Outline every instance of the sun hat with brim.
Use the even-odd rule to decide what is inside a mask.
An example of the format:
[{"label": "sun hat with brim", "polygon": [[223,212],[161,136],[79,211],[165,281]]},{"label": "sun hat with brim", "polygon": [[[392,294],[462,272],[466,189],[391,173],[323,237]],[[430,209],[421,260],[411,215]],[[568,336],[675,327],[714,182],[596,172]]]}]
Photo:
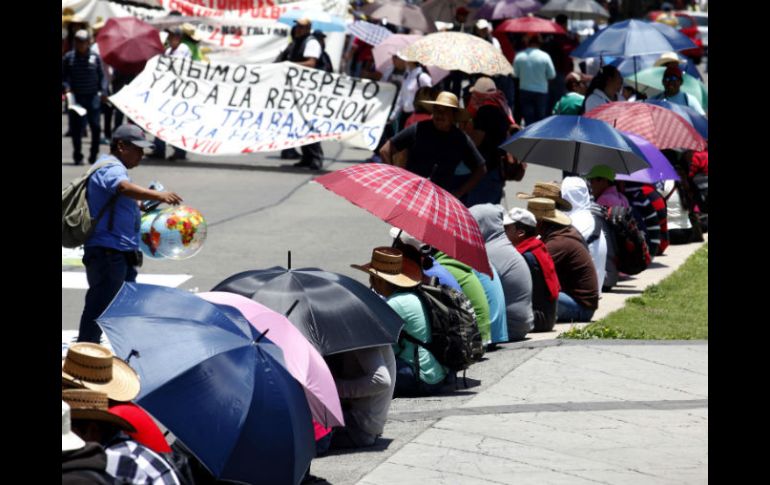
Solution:
[{"label": "sun hat with brim", "polygon": [[527,210],[533,214],[538,222],[543,220],[566,226],[572,223],[570,217],[555,208],[555,201],[548,198],[533,198],[528,201]]},{"label": "sun hat with brim", "polygon": [[610,181],[615,181],[616,172],[613,169],[606,165],[595,165],[589,172],[585,177],[587,179],[602,178],[606,179]]},{"label": "sun hat with brim", "polygon": [[547,182],[536,182],[533,190],[531,194],[528,194],[524,192],[517,192],[517,198],[521,199],[548,198],[554,200],[558,208],[562,210],[569,211],[572,209],[572,204],[561,197],[561,189],[558,184]]},{"label": "sun hat with brim", "polygon": [[676,62],[678,65],[681,61],[677,54],[674,52],[664,52],[655,62],[653,67],[658,67],[662,66],[671,62]]},{"label": "sun hat with brim", "polygon": [[202,38],[193,25],[189,23],[183,23],[180,27],[183,34],[187,36],[191,39],[196,42],[201,42]]},{"label": "sun hat with brim", "polygon": [[439,93],[436,99],[432,101],[428,101],[424,100],[420,102],[429,113],[433,113],[433,106],[442,106],[452,108],[456,110],[455,115],[455,121],[467,121],[470,117],[469,113],[464,109],[460,108],[457,96],[449,92],[444,91]]},{"label": "sun hat with brim", "polygon": [[127,402],[133,400],[139,393],[141,387],[139,376],[128,364],[113,355],[110,350],[100,345],[92,343],[75,343],[70,346],[66,356],[62,363],[62,384],[66,386],[89,389],[106,393],[109,398],[115,401]]},{"label": "sun hat with brim", "polygon": [[66,402],[62,401],[62,452],[75,450],[83,448],[85,446],[85,442],[71,430],[71,414],[70,407]]},{"label": "sun hat with brim", "polygon": [[134,432],[137,430],[130,423],[120,416],[110,413],[109,411],[107,394],[89,389],[67,389],[62,391],[62,400],[70,406],[71,418],[76,419],[99,421],[112,424],[127,432]]},{"label": "sun hat with brim", "polygon": [[363,265],[357,265],[351,264],[351,267],[365,272],[382,279],[396,286],[404,288],[409,288],[414,287],[420,284],[422,279],[422,273],[417,264],[408,259],[403,258],[403,254],[400,250],[388,247],[378,247],[373,250],[371,262]]}]

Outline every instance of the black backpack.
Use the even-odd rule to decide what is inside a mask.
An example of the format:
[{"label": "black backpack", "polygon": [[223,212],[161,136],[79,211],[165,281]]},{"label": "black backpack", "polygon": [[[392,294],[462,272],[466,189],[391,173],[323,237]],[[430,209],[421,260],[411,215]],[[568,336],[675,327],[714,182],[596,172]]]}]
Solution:
[{"label": "black backpack", "polygon": [[609,243],[615,245],[615,263],[618,271],[630,275],[638,274],[649,266],[651,259],[644,231],[640,230],[631,209],[621,206],[606,207],[605,221],[606,221],[610,239]]},{"label": "black backpack", "polygon": [[[431,328],[431,343],[422,342],[403,331],[403,337],[407,340],[430,351],[439,362],[453,372],[457,372],[468,368],[475,359],[479,359],[483,355],[484,350],[474,311],[470,301],[464,294],[444,285],[438,285],[434,277],[430,284],[422,284],[414,290],[428,309]],[[416,360],[419,373],[419,359]]]}]

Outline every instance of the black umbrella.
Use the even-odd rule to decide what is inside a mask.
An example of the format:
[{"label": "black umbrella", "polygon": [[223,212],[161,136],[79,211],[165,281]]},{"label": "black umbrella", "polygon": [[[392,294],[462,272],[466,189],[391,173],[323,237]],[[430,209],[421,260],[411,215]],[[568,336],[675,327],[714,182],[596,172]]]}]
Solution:
[{"label": "black umbrella", "polygon": [[324,356],[341,352],[395,343],[403,325],[402,319],[381,297],[357,281],[344,275],[328,272],[315,268],[287,269],[280,266],[267,269],[247,271],[231,276],[218,284],[211,290],[235,293],[252,299],[280,313],[284,314]]}]

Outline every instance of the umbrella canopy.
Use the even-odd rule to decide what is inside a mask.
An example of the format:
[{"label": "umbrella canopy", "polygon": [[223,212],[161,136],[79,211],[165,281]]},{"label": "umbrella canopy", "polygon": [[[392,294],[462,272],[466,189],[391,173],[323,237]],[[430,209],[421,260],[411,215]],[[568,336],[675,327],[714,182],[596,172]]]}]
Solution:
[{"label": "umbrella canopy", "polygon": [[476,10],[470,6],[471,0],[427,0],[420,6],[428,18],[435,22],[436,21],[451,23],[455,21],[455,15],[457,8],[464,7],[470,12]]},{"label": "umbrella canopy", "polygon": [[311,415],[301,385],[284,369],[282,351],[241,317],[235,319],[208,302],[185,290],[126,282],[97,322],[108,336],[116,355],[128,361],[141,378],[142,388],[137,402],[177,436],[217,478],[252,483],[300,483],[315,453]]},{"label": "umbrella canopy", "polygon": [[672,111],[678,114],[691,124],[695,129],[704,139],[708,139],[708,119],[691,108],[662,99],[648,99],[643,102],[656,105]]},{"label": "umbrella canopy", "polygon": [[119,17],[108,19],[105,25],[99,32],[97,38],[100,54],[104,62],[124,74],[138,74],[143,70],[147,61],[155,55],[163,53],[164,49],[157,29],[136,17]]},{"label": "umbrella canopy", "polygon": [[601,164],[609,166],[617,173],[629,173],[650,166],[639,149],[625,139],[623,135],[605,122],[574,115],[554,115],[537,122],[512,136],[500,146],[521,161],[552,167],[576,173],[588,173],[593,166]]},{"label": "umbrella canopy", "polygon": [[363,6],[359,10],[370,18],[379,19],[386,19],[393,24],[426,33],[435,32],[436,28],[434,22],[427,18],[425,14],[421,8],[415,5],[405,3],[403,0],[380,0],[373,3]]},{"label": "umbrella canopy", "polygon": [[544,16],[554,17],[560,14],[567,15],[569,18],[577,20],[600,20],[610,18],[609,12],[594,0],[549,0],[545,6],[539,10],[539,15]]},{"label": "umbrella canopy", "polygon": [[[577,58],[584,58],[612,56],[628,57],[655,54],[685,49],[689,47],[674,48],[668,37],[650,23],[637,20],[628,20],[615,23],[589,37],[576,48],[570,55]],[[695,46],[691,41],[691,48]]]},{"label": "umbrella canopy", "polygon": [[613,102],[601,105],[586,113],[586,117],[605,121],[619,130],[627,131],[643,137],[652,143],[659,149],[690,149],[698,151],[705,149],[707,143],[686,120],[674,112],[653,104],[632,102]]},{"label": "umbrella canopy", "polygon": [[[610,56],[604,57],[604,62],[617,68],[623,77],[628,81],[633,81],[633,73],[649,68],[656,67],[654,64],[660,56],[659,54],[652,54],[643,56],[623,57],[616,57]],[[693,61],[685,56],[680,54],[680,67],[683,71],[699,80],[703,78]]]},{"label": "umbrella canopy", "polygon": [[478,224],[468,209],[455,197],[429,180],[400,167],[384,164],[359,164],[317,178],[313,180],[358,206],[363,208],[386,222],[407,232],[419,240],[434,247],[485,274],[492,275],[485,246]]},{"label": "umbrella canopy", "polygon": [[229,277],[215,286],[211,291],[230,292],[252,299],[277,312],[285,313],[290,310],[288,319],[323,356],[363,348],[394,344],[397,340],[404,321],[378,295],[357,281],[346,276],[321,270],[317,268],[286,269],[279,266],[267,269],[247,271]]},{"label": "umbrella canopy", "polygon": [[476,13],[476,19],[482,19],[493,20],[510,19],[524,16],[531,13],[538,12],[542,7],[541,3],[535,0],[486,0]]},{"label": "umbrella canopy", "polygon": [[356,21],[347,27],[350,34],[373,46],[377,46],[388,38],[394,34],[383,26],[364,21]]},{"label": "umbrella canopy", "polygon": [[457,32],[441,32],[427,35],[399,51],[399,55],[411,61],[417,62],[427,66],[436,66],[449,71],[458,70],[470,74],[485,74],[489,76],[511,74],[513,71],[511,63],[490,43],[478,37],[468,34]]},{"label": "umbrella canopy", "polygon": [[[634,82],[634,78],[639,86],[639,91],[649,95],[654,95],[664,91],[662,80],[665,67],[662,66],[645,69],[625,78],[627,82]],[[680,87],[680,91],[690,94],[696,98],[701,104],[705,111],[708,109],[708,90],[704,83],[696,79],[687,73],[683,73],[682,85]]]},{"label": "umbrella canopy", "polygon": [[[392,58],[398,51],[424,37],[417,35],[393,34],[378,45],[374,47],[372,51],[375,63],[376,71],[383,72],[391,67],[393,63]],[[426,66],[434,85],[447,76],[449,72],[435,66]]]},{"label": "umbrella canopy", "polygon": [[681,51],[699,47],[693,42],[692,39],[678,30],[670,26],[660,22],[648,22],[648,25],[655,29],[665,37],[669,41],[676,51]]},{"label": "umbrella canopy", "polygon": [[128,433],[131,438],[157,452],[162,453],[169,453],[172,451],[159,427],[150,415],[140,407],[132,403],[122,403],[109,408],[110,413],[121,417],[133,425],[136,431]]},{"label": "umbrella canopy", "polygon": [[336,426],[344,426],[344,419],[336,386],[332,374],[320,353],[286,317],[260,304],[253,300],[237,294],[226,292],[204,292],[195,295],[215,304],[221,309],[229,307],[238,311],[261,333],[269,335],[270,340],[282,349],[287,370],[304,388],[313,419],[327,427]]},{"label": "umbrella canopy", "polygon": [[315,10],[292,9],[287,11],[277,19],[278,22],[288,25],[294,25],[295,21],[303,18],[307,18],[311,20],[313,30],[317,29],[326,32],[345,32],[346,28],[346,23],[344,19],[323,11]]},{"label": "umbrella canopy", "polygon": [[650,164],[650,167],[627,174],[616,174],[616,180],[630,181],[651,184],[664,180],[681,180],[676,171],[665,156],[654,145],[644,138],[629,132],[622,132],[631,142],[637,146]]},{"label": "umbrella canopy", "polygon": [[552,21],[535,17],[524,17],[507,20],[500,24],[495,30],[495,32],[528,33],[557,34],[566,34],[567,32],[559,25]]}]

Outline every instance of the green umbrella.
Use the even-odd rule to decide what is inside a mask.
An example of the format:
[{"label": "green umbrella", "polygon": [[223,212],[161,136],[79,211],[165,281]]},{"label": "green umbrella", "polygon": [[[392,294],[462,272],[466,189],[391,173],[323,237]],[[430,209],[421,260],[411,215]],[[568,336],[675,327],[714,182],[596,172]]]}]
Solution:
[{"label": "green umbrella", "polygon": [[[644,94],[653,95],[664,91],[664,87],[662,81],[664,72],[666,68],[663,66],[648,68],[637,72],[633,75],[626,77],[625,81],[632,84],[636,82],[639,86],[638,90]],[[700,81],[687,73],[683,73],[683,81],[680,90],[693,96],[700,102],[704,110],[708,110],[708,91],[706,86]]]}]

